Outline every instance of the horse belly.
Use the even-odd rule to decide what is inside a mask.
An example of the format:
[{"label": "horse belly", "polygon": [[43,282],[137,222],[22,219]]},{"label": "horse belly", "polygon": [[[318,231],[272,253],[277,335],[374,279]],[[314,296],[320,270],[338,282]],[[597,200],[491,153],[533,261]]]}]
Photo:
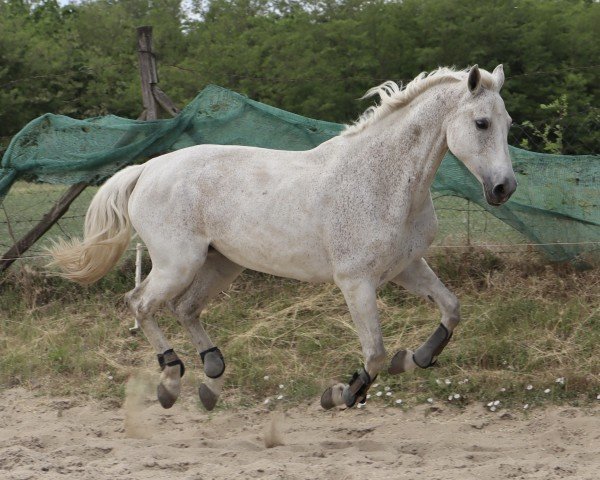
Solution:
[{"label": "horse belly", "polygon": [[332,281],[333,274],[326,254],[319,246],[299,239],[295,240],[293,245],[284,241],[276,241],[277,237],[255,237],[244,242],[244,238],[238,238],[234,240],[225,236],[212,241],[211,245],[222,254],[232,261],[248,269],[279,276],[316,283]]}]

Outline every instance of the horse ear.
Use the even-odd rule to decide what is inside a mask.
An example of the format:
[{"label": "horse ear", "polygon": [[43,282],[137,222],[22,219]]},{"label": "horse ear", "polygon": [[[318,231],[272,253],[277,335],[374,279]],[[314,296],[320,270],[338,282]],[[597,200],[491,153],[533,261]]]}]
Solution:
[{"label": "horse ear", "polygon": [[477,63],[469,70],[468,83],[468,87],[470,92],[474,94],[479,90],[481,83],[481,75]]},{"label": "horse ear", "polygon": [[493,75],[495,79],[495,83],[498,91],[502,88],[505,78],[504,72],[502,63],[501,65],[500,63],[493,71]]}]

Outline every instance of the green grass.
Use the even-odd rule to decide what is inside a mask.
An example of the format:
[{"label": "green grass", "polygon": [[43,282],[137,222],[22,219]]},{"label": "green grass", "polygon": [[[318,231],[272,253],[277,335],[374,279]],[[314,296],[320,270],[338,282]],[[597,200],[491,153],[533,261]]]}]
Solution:
[{"label": "green grass", "polygon": [[[487,251],[474,250],[461,254],[445,250],[430,259],[435,270],[461,300],[463,320],[435,368],[394,376],[382,373],[373,394],[387,385],[394,396],[373,397],[373,401],[390,403],[401,397],[405,405],[413,405],[434,397],[436,402],[448,402],[447,396],[459,393],[460,399],[448,403],[500,400],[503,405],[550,402],[582,402],[592,400],[600,393],[600,359],[596,352],[600,339],[600,276],[597,269],[579,273],[567,267],[551,267],[534,258],[501,258]],[[82,288],[57,278],[45,277],[32,269],[16,270],[3,282],[0,298],[0,386],[22,385],[52,394],[83,394],[101,398],[122,399],[126,379],[133,372],[142,370],[159,376],[154,354],[142,335],[134,336],[127,331],[133,320],[122,304],[122,295],[133,285],[133,264],[128,259],[93,287]],[[224,405],[253,405],[283,393],[283,401],[293,403],[317,399],[323,389],[332,381],[345,380],[362,362],[360,346],[340,291],[333,285],[315,286],[250,272],[244,274],[202,314],[204,325],[225,354],[227,365]],[[378,301],[386,347],[390,355],[400,348],[416,348],[434,330],[440,319],[436,307],[389,284],[380,291]],[[190,387],[200,382],[200,361],[176,320],[161,312],[160,323],[187,366],[186,385]],[[564,384],[554,382],[564,376]]]}]

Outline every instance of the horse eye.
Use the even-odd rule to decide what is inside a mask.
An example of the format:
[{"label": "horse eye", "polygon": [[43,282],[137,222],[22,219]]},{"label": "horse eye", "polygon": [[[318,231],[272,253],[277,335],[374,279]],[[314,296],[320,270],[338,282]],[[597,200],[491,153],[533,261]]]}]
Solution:
[{"label": "horse eye", "polygon": [[486,119],[477,119],[476,121],[475,119],[476,127],[481,130],[485,130],[488,129],[489,125],[489,121]]}]

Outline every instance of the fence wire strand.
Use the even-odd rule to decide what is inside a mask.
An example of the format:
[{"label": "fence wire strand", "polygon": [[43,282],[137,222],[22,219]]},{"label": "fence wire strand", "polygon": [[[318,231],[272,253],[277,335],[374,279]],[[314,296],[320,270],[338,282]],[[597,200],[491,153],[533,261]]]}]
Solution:
[{"label": "fence wire strand", "polygon": [[[432,252],[447,249],[455,250],[486,249],[496,254],[509,254],[522,253],[533,248],[559,246],[565,247],[578,245],[593,252],[600,250],[600,241],[538,243],[529,241],[510,227],[480,207],[467,200],[444,195],[433,198],[439,219],[439,234],[431,248]],[[55,186],[49,189],[43,185],[19,183],[18,187],[11,191],[2,204],[0,211],[4,218],[0,220],[0,246],[6,251],[40,220],[62,194],[65,187],[60,188]],[[21,257],[11,257],[4,260],[16,260],[20,262],[29,262],[39,260],[47,260],[51,257],[43,250],[49,243],[50,238],[62,237],[69,239],[82,236],[85,213],[96,188],[90,186],[71,206],[69,214],[62,217],[43,238]],[[19,218],[24,212],[29,212],[28,218]],[[132,246],[127,252],[136,251]]]}]

